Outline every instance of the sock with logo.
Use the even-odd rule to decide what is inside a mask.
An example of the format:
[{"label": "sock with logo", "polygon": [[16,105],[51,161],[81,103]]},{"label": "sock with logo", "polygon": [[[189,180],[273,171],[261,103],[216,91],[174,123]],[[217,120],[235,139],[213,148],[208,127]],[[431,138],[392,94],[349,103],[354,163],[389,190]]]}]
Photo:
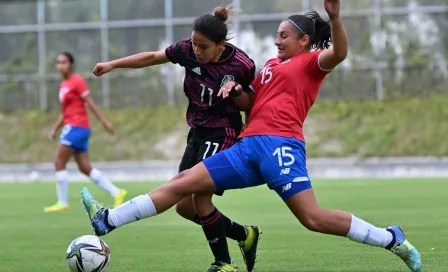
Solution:
[{"label": "sock with logo", "polygon": [[376,227],[369,223],[352,215],[352,220],[350,230],[347,236],[350,240],[361,243],[366,244],[377,247],[381,247],[386,248],[392,243],[393,237],[392,233],[385,229]]},{"label": "sock with logo", "polygon": [[151,199],[149,195],[145,194],[136,197],[128,201],[113,209],[109,209],[108,218],[107,217],[108,223],[112,226],[117,227],[137,221],[141,219],[156,216],[157,212]]},{"label": "sock with logo", "polygon": [[226,237],[226,227],[224,221],[220,212],[216,208],[210,215],[200,218],[200,222],[202,226],[205,235],[208,241],[216,261],[219,261],[230,264],[231,260],[228,248]]}]

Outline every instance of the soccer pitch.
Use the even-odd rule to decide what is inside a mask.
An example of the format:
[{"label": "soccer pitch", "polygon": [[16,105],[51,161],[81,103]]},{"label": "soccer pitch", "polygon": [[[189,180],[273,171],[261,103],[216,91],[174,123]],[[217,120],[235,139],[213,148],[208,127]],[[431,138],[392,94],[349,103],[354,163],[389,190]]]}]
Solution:
[{"label": "soccer pitch", "polygon": [[[384,250],[354,243],[346,239],[312,233],[301,226],[276,194],[265,187],[225,192],[224,197],[215,197],[216,206],[230,218],[242,223],[259,225],[263,231],[259,247],[259,256],[255,270],[260,272],[313,271],[319,272],[330,271],[376,272],[409,271],[399,258]],[[372,223],[384,226],[396,224],[402,226],[411,242],[422,252],[423,271],[442,272],[448,270],[448,181],[440,179],[415,180],[317,180],[313,182],[319,202],[327,208],[347,210]],[[106,204],[112,204],[112,199],[92,184],[70,183],[70,210],[62,213],[49,214],[43,213],[43,207],[55,201],[55,185],[50,183],[31,183],[27,184],[0,184],[0,272],[14,271],[33,272],[67,271],[64,254],[70,242],[78,236],[93,233],[79,201],[79,191],[85,184]],[[111,251],[111,263],[108,271],[143,271],[147,272],[204,271],[212,261],[212,256],[200,227],[180,218],[173,209],[167,213],[126,226],[103,237]],[[122,187],[128,189],[131,197],[152,190],[159,183],[122,183]],[[233,241],[228,241],[231,253],[241,271],[246,271],[238,247]]]}]

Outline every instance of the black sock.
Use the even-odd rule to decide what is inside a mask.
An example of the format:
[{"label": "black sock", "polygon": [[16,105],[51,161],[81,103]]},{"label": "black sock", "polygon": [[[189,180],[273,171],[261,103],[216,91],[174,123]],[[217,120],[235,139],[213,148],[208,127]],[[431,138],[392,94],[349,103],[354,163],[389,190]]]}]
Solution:
[{"label": "black sock", "polygon": [[226,228],[227,236],[227,237],[231,239],[239,242],[241,241],[245,241],[247,238],[247,234],[246,229],[245,227],[230,219],[223,214],[221,214],[223,220]]},{"label": "black sock", "polygon": [[[236,242],[245,241],[247,238],[247,232],[245,227],[230,219],[228,217],[221,213],[222,219],[224,223],[226,230],[226,237],[233,240],[238,241]],[[200,220],[200,216],[196,215],[191,221],[199,225],[201,225]]]},{"label": "black sock", "polygon": [[195,216],[191,221],[199,225],[201,225],[200,221],[201,219],[199,215],[197,213]]},{"label": "black sock", "polygon": [[200,221],[204,232],[214,256],[216,261],[224,262],[230,264],[231,260],[228,248],[226,237],[226,230],[222,215],[216,208],[209,216],[201,217]]}]

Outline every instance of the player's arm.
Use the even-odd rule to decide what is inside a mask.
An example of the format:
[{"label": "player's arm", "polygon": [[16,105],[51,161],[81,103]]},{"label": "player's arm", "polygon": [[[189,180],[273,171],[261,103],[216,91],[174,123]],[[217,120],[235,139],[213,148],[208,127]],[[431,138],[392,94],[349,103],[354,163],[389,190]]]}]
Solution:
[{"label": "player's arm", "polygon": [[113,68],[140,68],[157,65],[162,64],[169,62],[169,60],[166,54],[164,49],[160,51],[144,52],[119,59],[110,61]]},{"label": "player's arm", "polygon": [[106,119],[97,106],[90,95],[85,95],[83,98],[86,102],[88,105],[90,109],[101,123],[102,123],[104,127],[108,132],[113,133],[113,127],[111,123]]},{"label": "player's arm", "polygon": [[60,114],[54,126],[53,125],[53,130],[57,132],[63,125],[64,124],[63,121],[63,116],[64,115]]},{"label": "player's arm", "polygon": [[319,59],[319,63],[320,67],[324,70],[331,70],[334,68],[346,58],[348,51],[348,41],[346,32],[339,12],[330,16],[331,35],[332,43],[331,47],[321,52]]},{"label": "player's arm", "polygon": [[161,51],[157,51],[145,52],[118,59],[103,63],[98,63],[93,70],[93,75],[100,76],[116,68],[140,68],[162,64],[169,62],[169,60],[164,50]]},{"label": "player's arm", "polygon": [[57,132],[63,125],[63,117],[62,113],[61,113],[58,118],[58,119],[52,128],[48,133],[48,138],[53,140],[54,139],[55,139]]}]

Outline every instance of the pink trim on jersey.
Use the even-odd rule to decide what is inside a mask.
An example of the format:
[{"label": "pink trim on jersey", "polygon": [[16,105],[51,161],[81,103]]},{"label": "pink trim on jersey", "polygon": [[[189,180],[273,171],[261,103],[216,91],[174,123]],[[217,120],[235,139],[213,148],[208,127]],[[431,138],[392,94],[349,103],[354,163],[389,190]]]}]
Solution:
[{"label": "pink trim on jersey", "polygon": [[237,51],[235,55],[235,57],[243,63],[244,63],[247,68],[250,69],[255,65],[244,55],[238,51]]},{"label": "pink trim on jersey", "polygon": [[220,60],[212,63],[220,63],[228,61],[233,55],[236,49],[235,46],[231,45],[233,44],[226,43],[225,46],[231,47],[232,51],[226,59],[222,60]]},{"label": "pink trim on jersey", "polygon": [[234,129],[226,127],[225,129],[226,131],[226,136],[224,142],[221,147],[220,151],[227,149],[234,145],[235,141],[236,134]]}]

